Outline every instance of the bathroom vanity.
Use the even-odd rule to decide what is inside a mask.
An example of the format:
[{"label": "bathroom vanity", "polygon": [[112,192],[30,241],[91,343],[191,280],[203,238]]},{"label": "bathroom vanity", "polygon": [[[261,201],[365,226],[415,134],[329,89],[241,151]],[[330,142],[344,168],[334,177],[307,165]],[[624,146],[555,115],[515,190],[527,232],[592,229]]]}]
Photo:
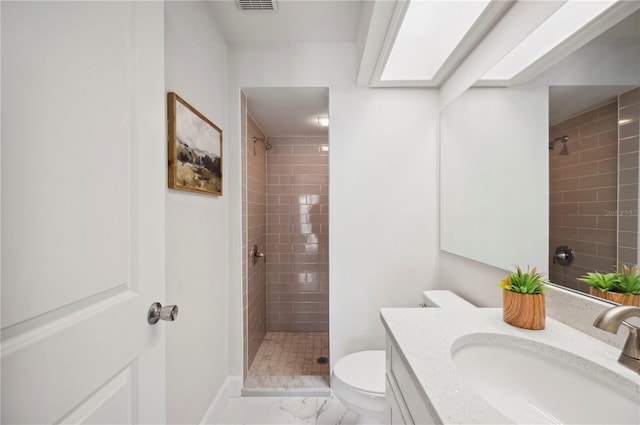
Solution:
[{"label": "bathroom vanity", "polygon": [[517,328],[503,322],[501,309],[487,308],[465,309],[383,308],[380,314],[387,333],[386,353],[387,423],[396,424],[539,423],[640,423],[640,376],[617,362],[620,350],[547,317],[545,330],[534,331]]}]

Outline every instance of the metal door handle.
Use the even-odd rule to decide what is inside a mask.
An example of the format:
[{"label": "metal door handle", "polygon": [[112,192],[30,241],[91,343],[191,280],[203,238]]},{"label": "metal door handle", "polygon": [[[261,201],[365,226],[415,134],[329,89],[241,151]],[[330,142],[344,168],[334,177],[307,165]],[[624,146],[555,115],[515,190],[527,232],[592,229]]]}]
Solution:
[{"label": "metal door handle", "polygon": [[154,324],[161,320],[172,321],[176,320],[178,313],[178,309],[177,305],[169,305],[164,307],[158,302],[151,305],[148,311],[147,319],[149,324]]}]

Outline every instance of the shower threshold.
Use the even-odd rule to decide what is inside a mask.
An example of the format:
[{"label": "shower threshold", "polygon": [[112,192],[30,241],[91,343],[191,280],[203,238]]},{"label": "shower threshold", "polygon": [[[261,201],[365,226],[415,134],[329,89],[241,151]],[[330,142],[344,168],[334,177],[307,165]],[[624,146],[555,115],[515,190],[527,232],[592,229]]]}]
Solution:
[{"label": "shower threshold", "polygon": [[329,378],[322,376],[305,376],[301,375],[293,376],[249,376],[245,381],[244,388],[242,392],[243,396],[296,396],[319,397],[327,397],[331,395],[331,391],[329,385]]}]

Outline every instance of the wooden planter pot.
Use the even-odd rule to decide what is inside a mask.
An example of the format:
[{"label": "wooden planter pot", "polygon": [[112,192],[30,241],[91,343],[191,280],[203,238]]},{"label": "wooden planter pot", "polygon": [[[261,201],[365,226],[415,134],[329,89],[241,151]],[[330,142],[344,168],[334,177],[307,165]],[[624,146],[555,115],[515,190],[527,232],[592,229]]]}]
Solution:
[{"label": "wooden planter pot", "polygon": [[637,306],[640,307],[640,295],[627,294],[623,294],[614,292],[606,291],[601,291],[595,288],[591,287],[590,290],[590,294],[597,297],[610,301],[623,305]]},{"label": "wooden planter pot", "polygon": [[503,290],[503,320],[511,325],[525,329],[540,330],[545,328],[545,298],[544,294],[524,294]]}]

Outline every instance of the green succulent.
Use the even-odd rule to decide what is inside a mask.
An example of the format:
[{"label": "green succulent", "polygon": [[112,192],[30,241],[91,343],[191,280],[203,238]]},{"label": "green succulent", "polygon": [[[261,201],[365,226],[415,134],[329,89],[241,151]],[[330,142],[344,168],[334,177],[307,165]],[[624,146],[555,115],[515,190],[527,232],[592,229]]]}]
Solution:
[{"label": "green succulent", "polygon": [[617,279],[613,291],[615,292],[627,294],[633,294],[637,295],[640,294],[640,277],[638,267],[637,265],[631,268],[625,265],[622,265],[622,270],[617,272],[616,275]]},{"label": "green succulent", "polygon": [[603,292],[607,291],[624,294],[629,294],[640,295],[640,276],[639,269],[637,265],[630,268],[623,264],[620,271],[603,274],[596,271],[595,273],[588,273],[584,276],[577,279]]},{"label": "green succulent", "polygon": [[616,273],[611,273],[603,274],[596,271],[595,273],[589,272],[584,276],[577,279],[601,291],[609,291],[618,292],[615,291],[617,279]]},{"label": "green succulent", "polygon": [[506,290],[519,293],[528,294],[542,294],[547,289],[544,285],[543,273],[537,272],[536,267],[533,267],[530,271],[528,267],[527,272],[523,272],[519,266],[516,266],[516,272],[510,272],[508,276],[502,280],[498,286]]}]

